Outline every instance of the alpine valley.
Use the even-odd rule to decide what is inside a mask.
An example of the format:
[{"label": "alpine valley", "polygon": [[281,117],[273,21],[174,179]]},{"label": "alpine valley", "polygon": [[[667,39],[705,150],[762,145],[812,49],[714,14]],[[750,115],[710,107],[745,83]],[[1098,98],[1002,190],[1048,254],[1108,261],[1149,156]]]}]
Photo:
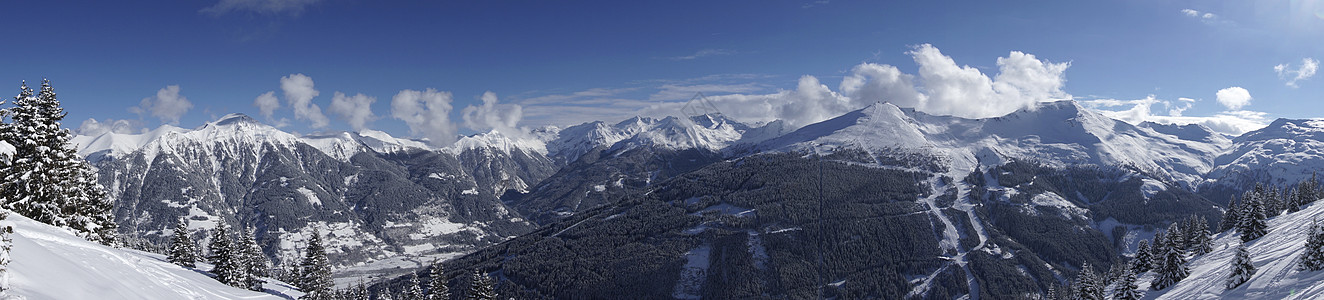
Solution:
[{"label": "alpine valley", "polygon": [[[321,234],[340,287],[367,280],[376,289],[402,290],[412,273],[429,280],[429,263],[443,259],[451,286],[463,286],[473,269],[494,275],[498,295],[523,299],[562,298],[681,299],[931,298],[1006,299],[1035,297],[1075,276],[1085,263],[1104,270],[1136,253],[1137,243],[1172,223],[1197,215],[1215,229],[1231,199],[1256,185],[1288,187],[1324,169],[1324,120],[1277,120],[1264,128],[1232,138],[1197,125],[1129,124],[1069,101],[1045,102],[1001,117],[977,119],[932,115],[882,102],[814,124],[792,129],[782,121],[748,124],[717,114],[586,123],[565,128],[543,127],[516,134],[495,131],[466,136],[445,149],[376,131],[295,135],[235,113],[193,129],[165,126],[139,134],[108,133],[74,138],[79,154],[92,163],[114,203],[121,237],[149,250],[167,245],[176,221],[183,217],[196,240],[206,243],[206,231],[222,223],[255,231],[260,246],[279,267],[296,264],[312,233]],[[1272,224],[1302,222],[1299,216]],[[1174,289],[1190,296],[1194,288]]]}]

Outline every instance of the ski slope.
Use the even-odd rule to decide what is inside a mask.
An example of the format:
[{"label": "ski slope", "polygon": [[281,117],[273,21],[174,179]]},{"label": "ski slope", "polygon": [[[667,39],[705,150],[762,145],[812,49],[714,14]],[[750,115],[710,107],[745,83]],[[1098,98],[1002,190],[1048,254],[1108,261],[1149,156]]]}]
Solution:
[{"label": "ski slope", "polygon": [[[1324,299],[1324,271],[1300,271],[1296,269],[1297,259],[1303,251],[1313,219],[1324,221],[1324,202],[1316,202],[1301,211],[1269,219],[1269,234],[1247,244],[1252,263],[1258,269],[1249,281],[1232,290],[1225,290],[1225,281],[1231,272],[1230,265],[1235,256],[1235,248],[1240,242],[1240,237],[1232,231],[1221,233],[1215,236],[1215,251],[1195,258],[1187,263],[1192,274],[1176,285],[1161,291],[1147,291],[1146,299]],[[1137,279],[1140,290],[1148,290],[1150,281],[1155,277],[1150,271]]]},{"label": "ski slope", "polygon": [[40,223],[11,212],[7,220],[0,221],[0,225],[13,226],[14,230],[9,277],[10,290],[3,292],[3,299],[58,299],[65,300],[88,299],[294,299],[303,294],[287,284],[270,280],[265,284],[266,292],[257,292],[228,286],[214,280],[200,270],[211,269],[208,265],[200,264],[198,270],[184,268],[167,262],[163,255],[132,250],[108,247],[82,239],[65,230]]}]

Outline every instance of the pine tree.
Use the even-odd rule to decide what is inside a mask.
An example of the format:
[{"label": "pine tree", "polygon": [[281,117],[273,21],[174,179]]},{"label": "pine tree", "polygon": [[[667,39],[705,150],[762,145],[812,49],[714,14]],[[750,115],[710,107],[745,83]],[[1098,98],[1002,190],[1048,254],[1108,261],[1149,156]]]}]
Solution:
[{"label": "pine tree", "polygon": [[1184,256],[1180,250],[1175,247],[1165,246],[1166,254],[1162,257],[1160,266],[1155,269],[1156,276],[1151,283],[1151,288],[1155,290],[1161,290],[1174,285],[1189,275],[1189,271],[1185,265],[1185,261]]},{"label": "pine tree", "polygon": [[184,219],[180,217],[175,227],[171,245],[168,252],[168,261],[178,265],[190,268],[195,268],[197,259],[193,241],[189,236],[187,229],[187,225]]},{"label": "pine tree", "polygon": [[1152,261],[1151,251],[1148,240],[1139,240],[1136,253],[1132,261],[1131,268],[1137,272],[1144,272],[1151,269]]},{"label": "pine tree", "polygon": [[355,288],[355,298],[350,300],[369,300],[370,294],[364,282],[360,281]]},{"label": "pine tree", "polygon": [[1227,208],[1224,212],[1223,217],[1219,225],[1218,232],[1223,232],[1237,228],[1240,221],[1239,219],[1241,212],[1239,202],[1234,198],[1229,203]]},{"label": "pine tree", "polygon": [[411,277],[407,285],[402,292],[401,299],[406,300],[424,300],[424,296],[420,281],[416,273],[411,273]]},{"label": "pine tree", "polygon": [[1183,222],[1182,228],[1186,241],[1186,245],[1185,250],[1196,255],[1201,255],[1212,251],[1212,239],[1211,234],[1208,229],[1208,225],[1204,218],[1194,215]]},{"label": "pine tree", "polygon": [[1052,284],[1050,283],[1045,293],[1044,299],[1049,300],[1055,300],[1060,298],[1059,294],[1057,290],[1057,284]]},{"label": "pine tree", "polygon": [[79,157],[68,142],[72,136],[68,129],[60,128],[60,121],[66,116],[49,81],[43,81],[40,93],[36,93],[24,83],[20,88],[20,94],[15,97],[14,107],[6,112],[12,122],[0,131],[0,139],[15,147],[15,152],[11,162],[0,166],[0,198],[5,199],[4,207],[40,222],[72,230],[82,237],[111,246],[115,241],[115,225],[112,214],[112,204],[96,181],[96,175],[88,164]]},{"label": "pine tree", "polygon": [[391,296],[391,292],[389,288],[387,288],[377,294],[377,299],[380,300],[391,300],[395,299]]},{"label": "pine tree", "polygon": [[1182,231],[1182,227],[1176,222],[1170,223],[1168,228],[1164,235],[1166,245],[1184,251],[1187,249],[1188,245],[1186,238],[1186,233]]},{"label": "pine tree", "polygon": [[1237,228],[1243,242],[1248,242],[1259,238],[1267,233],[1267,225],[1265,221],[1266,217],[1264,213],[1263,203],[1259,201],[1258,197],[1251,197],[1245,201],[1242,206]]},{"label": "pine tree", "polygon": [[497,297],[494,284],[490,277],[476,269],[473,272],[470,288],[466,299],[471,300],[495,300]]},{"label": "pine tree", "polygon": [[1236,256],[1231,266],[1232,272],[1229,276],[1226,283],[1226,288],[1230,290],[1248,281],[1257,271],[1251,261],[1247,250],[1243,242],[1236,250]]},{"label": "pine tree", "polygon": [[1116,286],[1113,293],[1113,299],[1120,300],[1135,300],[1140,299],[1143,295],[1139,290],[1136,282],[1137,280],[1135,272],[1126,266],[1123,266]]},{"label": "pine tree", "polygon": [[1164,257],[1166,254],[1168,246],[1165,232],[1161,231],[1155,233],[1150,249],[1150,264],[1149,269],[1154,270],[1158,269],[1162,266]]},{"label": "pine tree", "polygon": [[1103,286],[1100,282],[1091,265],[1087,263],[1085,263],[1080,272],[1075,283],[1073,284],[1075,291],[1074,293],[1080,296],[1075,299],[1088,300],[1100,300],[1104,299]]},{"label": "pine tree", "polygon": [[1298,269],[1306,271],[1316,271],[1324,269],[1324,228],[1316,221],[1312,223],[1311,230],[1305,245],[1305,250],[1299,259]]},{"label": "pine tree", "polygon": [[260,278],[269,276],[271,265],[270,259],[264,254],[259,244],[256,242],[255,233],[250,230],[245,230],[239,248],[242,252],[245,268],[246,281],[250,290],[259,291],[263,291],[262,284],[265,282]]},{"label": "pine tree", "polygon": [[433,263],[430,273],[429,286],[427,300],[450,300],[450,295],[449,290],[443,268],[442,264],[438,261]]},{"label": "pine tree", "polygon": [[301,299],[320,300],[327,300],[333,297],[331,293],[334,287],[331,277],[331,272],[329,260],[326,254],[320,238],[320,233],[315,229],[307,247],[305,251],[305,257],[301,265],[299,285],[301,290],[306,293]]},{"label": "pine tree", "polygon": [[224,223],[220,223],[213,232],[210,248],[212,254],[209,258],[215,266],[212,271],[218,281],[231,286],[245,288],[249,287],[247,272],[242,253],[236,246]]}]

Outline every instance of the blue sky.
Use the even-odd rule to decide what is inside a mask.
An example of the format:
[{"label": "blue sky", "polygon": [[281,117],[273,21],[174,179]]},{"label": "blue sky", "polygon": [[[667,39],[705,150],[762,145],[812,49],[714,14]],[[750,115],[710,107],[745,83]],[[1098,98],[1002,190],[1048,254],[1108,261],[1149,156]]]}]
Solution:
[{"label": "blue sky", "polygon": [[[10,3],[0,29],[9,42],[0,48],[0,80],[16,88],[20,80],[52,79],[69,113],[65,125],[76,128],[90,117],[128,132],[170,123],[190,129],[226,113],[242,112],[299,133],[370,128],[398,135],[439,139],[486,130],[517,131],[521,127],[678,114],[682,103],[700,90],[731,117],[761,121],[776,118],[808,123],[881,100],[934,113],[976,117],[1000,114],[1033,102],[1070,97],[1124,120],[1200,123],[1232,134],[1276,118],[1324,117],[1324,82],[1307,66],[1324,56],[1324,1],[894,1],[614,1],[555,3],[541,1],[198,0],[184,1],[50,1]],[[278,107],[267,117],[254,101],[269,91]],[[860,83],[851,89],[841,83],[849,79]],[[308,111],[315,105],[325,122]]]}]

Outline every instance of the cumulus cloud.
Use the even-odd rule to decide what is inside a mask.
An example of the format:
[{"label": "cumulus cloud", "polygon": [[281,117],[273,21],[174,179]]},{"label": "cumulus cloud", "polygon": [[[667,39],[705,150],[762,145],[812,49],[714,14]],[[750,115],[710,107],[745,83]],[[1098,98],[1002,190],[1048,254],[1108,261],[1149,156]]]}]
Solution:
[{"label": "cumulus cloud", "polygon": [[1239,87],[1231,87],[1223,89],[1216,92],[1216,98],[1217,102],[1234,111],[1250,104],[1252,97],[1246,89]]},{"label": "cumulus cloud", "polygon": [[1290,64],[1280,64],[1275,66],[1274,69],[1280,79],[1285,80],[1285,84],[1290,87],[1297,88],[1297,81],[1305,80],[1315,75],[1319,66],[1319,61],[1308,57],[1302,59],[1301,65],[1294,69],[1292,68]]},{"label": "cumulus cloud", "polygon": [[903,107],[919,107],[926,101],[926,96],[918,92],[915,87],[914,76],[902,72],[894,66],[869,63],[864,63],[854,67],[849,75],[844,78],[839,87],[842,94],[859,102],[877,101],[890,103]]},{"label": "cumulus cloud", "polygon": [[321,94],[314,87],[314,83],[311,78],[303,74],[292,74],[281,78],[281,88],[288,104],[294,111],[296,119],[309,121],[310,128],[323,128],[329,125],[329,120],[322,112],[319,106],[312,103],[312,99]]},{"label": "cumulus cloud", "polygon": [[129,108],[130,112],[140,115],[149,114],[160,119],[162,123],[177,124],[182,116],[194,106],[186,97],[180,95],[180,87],[177,85],[171,85],[157,91],[155,96],[142,99],[139,106]]},{"label": "cumulus cloud", "polygon": [[278,98],[274,95],[274,91],[269,91],[255,98],[253,105],[259,108],[260,113],[269,120],[272,119],[274,111],[281,107]]},{"label": "cumulus cloud", "polygon": [[217,16],[223,15],[234,12],[245,12],[269,15],[277,15],[282,14],[299,15],[308,7],[322,1],[320,0],[221,0],[216,4],[202,9],[201,12]]},{"label": "cumulus cloud", "polygon": [[353,96],[348,96],[340,92],[335,92],[333,96],[332,102],[328,109],[332,113],[337,114],[340,119],[350,124],[353,129],[357,131],[361,131],[368,128],[365,126],[378,118],[371,110],[371,105],[377,99],[360,93]]},{"label": "cumulus cloud", "polygon": [[893,66],[866,63],[856,66],[841,84],[840,90],[854,101],[856,106],[874,102],[889,102],[902,107],[910,107],[932,114],[977,118],[1000,116],[1024,108],[1032,108],[1038,102],[1073,98],[1062,90],[1065,84],[1065,71],[1071,64],[1044,62],[1033,55],[1013,50],[1008,56],[997,59],[999,73],[991,78],[974,67],[958,65],[951,57],[942,54],[940,50],[928,43],[914,47],[909,53],[919,67],[918,76],[903,73]]},{"label": "cumulus cloud", "polygon": [[[727,116],[746,121],[768,121],[782,118],[792,128],[820,121],[878,102],[887,102],[933,114],[977,118],[999,116],[1025,108],[1032,108],[1038,102],[1073,98],[1062,90],[1065,84],[1065,71],[1071,64],[1042,61],[1033,55],[1014,51],[996,61],[999,72],[992,78],[973,67],[960,65],[931,45],[923,44],[908,51],[919,67],[917,74],[908,74],[891,65],[866,63],[855,66],[838,86],[840,94],[822,84],[817,77],[805,75],[799,79],[795,88],[768,94],[730,94],[707,97],[714,106]],[[576,120],[604,120],[634,115],[649,116],[681,115],[680,109],[695,92],[719,91],[737,93],[757,92],[764,89],[764,85],[752,83],[703,83],[687,81],[683,84],[669,83],[656,87],[648,102],[630,99],[621,95],[622,90],[599,89],[568,95],[554,95],[525,99],[526,116],[541,122],[549,118]],[[603,95],[583,95],[591,92],[610,92]]]},{"label": "cumulus cloud", "polygon": [[457,126],[449,120],[449,114],[453,108],[451,103],[453,99],[451,92],[438,91],[434,89],[428,89],[424,91],[402,90],[392,98],[392,117],[404,121],[408,126],[412,134],[422,136],[428,139],[430,144],[436,147],[444,147],[453,144],[457,137]]},{"label": "cumulus cloud", "polygon": [[94,118],[89,118],[81,123],[74,133],[79,135],[92,136],[96,136],[111,132],[119,134],[135,134],[145,132],[142,122],[138,120],[126,120],[104,119],[100,122]]},{"label": "cumulus cloud", "polygon": [[517,136],[522,134],[523,130],[519,129],[517,125],[522,118],[523,114],[522,106],[515,104],[498,104],[498,98],[495,93],[488,91],[481,96],[482,106],[468,106],[462,110],[462,116],[465,126],[476,131],[480,131],[495,130],[507,135]]},{"label": "cumulus cloud", "polygon": [[736,51],[724,49],[702,49],[691,55],[671,57],[669,59],[678,61],[685,60],[692,60],[700,58],[715,56],[732,55],[737,53]]}]

